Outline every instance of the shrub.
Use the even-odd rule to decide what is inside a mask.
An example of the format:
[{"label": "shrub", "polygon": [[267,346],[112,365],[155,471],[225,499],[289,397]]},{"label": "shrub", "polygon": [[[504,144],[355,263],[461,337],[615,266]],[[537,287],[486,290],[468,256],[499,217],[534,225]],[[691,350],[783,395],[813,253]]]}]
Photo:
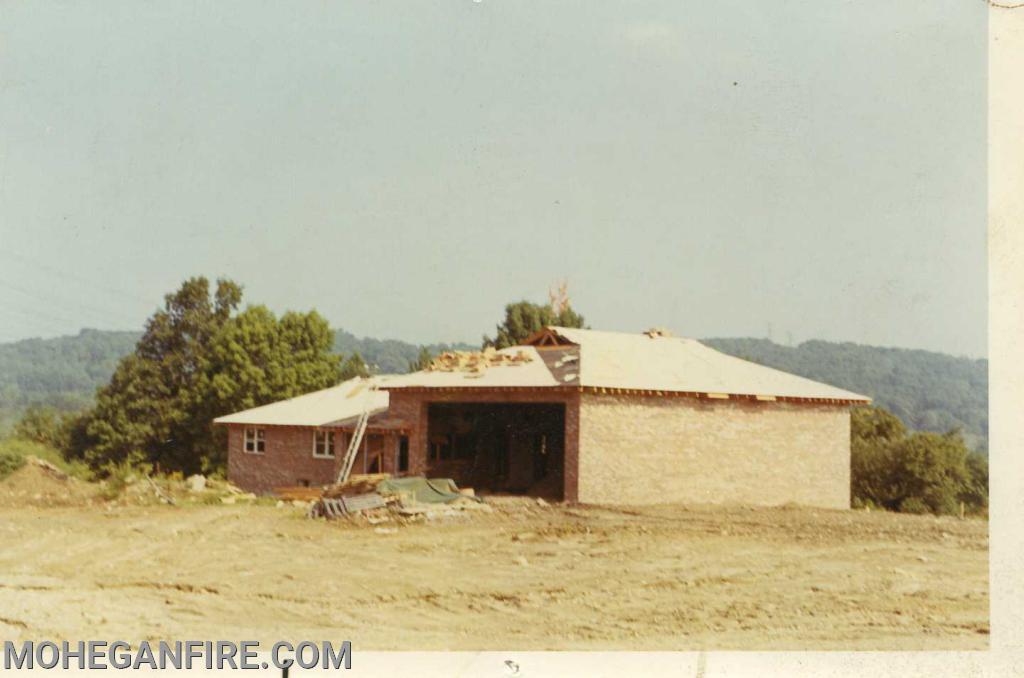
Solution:
[{"label": "shrub", "polygon": [[125,460],[119,463],[109,463],[100,468],[99,475],[103,475],[103,489],[101,494],[105,499],[112,500],[120,497],[128,486],[143,479],[151,473],[152,469],[149,465],[140,462],[141,454],[133,453]]},{"label": "shrub", "polygon": [[906,436],[906,429],[900,420],[893,414],[879,407],[860,407],[851,411],[851,490],[853,497],[895,509],[896,505],[891,505],[890,488],[892,484],[892,446]]},{"label": "shrub", "polygon": [[930,508],[924,501],[917,497],[908,497],[901,501],[899,505],[899,511],[904,513],[917,514],[926,514],[931,512]]},{"label": "shrub", "polygon": [[7,471],[0,473],[0,477],[7,475],[23,465],[25,458],[29,456],[34,456],[51,463],[65,473],[69,475],[84,479],[89,479],[90,475],[87,468],[84,464],[67,460],[53,447],[40,443],[18,438],[8,438],[0,440],[0,457],[5,457],[8,461],[2,462]]},{"label": "shrub", "polygon": [[0,481],[19,469],[25,464],[25,457],[14,451],[6,449],[0,449]]},{"label": "shrub", "polygon": [[29,407],[15,426],[13,432],[14,437],[47,445],[59,449],[65,448],[67,438],[66,419],[53,408],[34,405]]}]

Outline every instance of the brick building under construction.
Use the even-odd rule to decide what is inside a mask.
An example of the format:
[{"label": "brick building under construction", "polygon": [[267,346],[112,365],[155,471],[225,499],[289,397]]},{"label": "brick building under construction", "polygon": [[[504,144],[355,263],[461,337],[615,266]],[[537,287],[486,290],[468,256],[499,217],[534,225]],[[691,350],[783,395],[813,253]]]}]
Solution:
[{"label": "brick building under construction", "polygon": [[656,331],[634,334],[548,327],[517,347],[481,353],[441,356],[428,371],[350,380],[328,389],[215,419],[228,427],[229,479],[244,489],[261,493],[283,486],[328,484],[334,480],[359,416],[368,409],[371,415],[351,472],[448,477],[481,493],[523,493],[576,502],[611,504],[686,503],[799,504],[848,509],[850,496],[849,407],[870,402],[866,397],[720,353],[697,342]]}]

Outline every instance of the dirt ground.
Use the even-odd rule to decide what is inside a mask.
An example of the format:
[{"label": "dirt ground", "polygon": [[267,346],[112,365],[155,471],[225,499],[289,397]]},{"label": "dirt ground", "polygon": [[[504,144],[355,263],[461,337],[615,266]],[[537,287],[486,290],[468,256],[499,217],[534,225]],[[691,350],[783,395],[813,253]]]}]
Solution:
[{"label": "dirt ground", "polygon": [[476,511],[418,524],[357,524],[308,520],[299,507],[263,505],[42,507],[7,504],[0,511],[0,634],[5,638],[90,639],[163,639],[352,640],[353,649],[648,649],[856,649],[863,650],[984,649],[989,646],[988,527],[986,521],[798,508],[761,509],[664,506],[630,510],[594,507],[541,506],[531,499],[494,499],[491,513]]}]

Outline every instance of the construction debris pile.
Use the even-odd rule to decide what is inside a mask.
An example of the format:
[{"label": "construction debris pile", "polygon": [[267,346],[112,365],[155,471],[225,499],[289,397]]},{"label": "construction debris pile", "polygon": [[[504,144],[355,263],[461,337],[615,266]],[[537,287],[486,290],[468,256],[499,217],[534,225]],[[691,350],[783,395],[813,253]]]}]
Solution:
[{"label": "construction debris pile", "polygon": [[221,504],[252,503],[258,501],[256,495],[244,491],[223,479],[194,475],[184,479],[180,473],[154,474],[145,469],[124,467],[102,479],[97,480],[84,473],[69,474],[51,462],[29,454],[19,469],[0,480],[0,506],[37,506],[41,507],[103,505],[109,510],[119,507],[162,505],[179,506]]},{"label": "construction debris pile", "polygon": [[329,519],[357,515],[364,515],[371,524],[389,520],[392,515],[409,520],[454,515],[465,510],[492,510],[470,489],[459,489],[452,479],[437,479],[420,477],[393,478],[388,474],[352,475],[346,482],[328,486],[320,490],[312,488],[280,488],[276,493],[283,499],[306,499],[314,493],[319,493],[308,512],[310,518],[323,517]]},{"label": "construction debris pile", "polygon": [[162,504],[174,506],[249,503],[256,502],[258,498],[254,493],[244,491],[226,480],[196,474],[183,479],[178,473],[153,475],[138,471],[119,478],[108,478],[103,484],[102,490],[109,502],[124,505],[141,505]]},{"label": "construction debris pile", "polygon": [[432,360],[426,371],[457,372],[465,372],[480,374],[490,367],[503,366],[517,366],[532,361],[532,356],[525,351],[509,352],[499,352],[491,346],[481,351],[450,351],[442,353]]}]

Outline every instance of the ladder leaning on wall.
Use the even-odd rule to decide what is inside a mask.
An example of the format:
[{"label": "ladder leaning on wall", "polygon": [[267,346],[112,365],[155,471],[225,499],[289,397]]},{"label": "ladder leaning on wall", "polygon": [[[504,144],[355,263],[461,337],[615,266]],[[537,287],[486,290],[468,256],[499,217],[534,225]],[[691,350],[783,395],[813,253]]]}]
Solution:
[{"label": "ladder leaning on wall", "polygon": [[345,483],[349,477],[360,446],[363,440],[370,416],[374,407],[374,400],[373,396],[377,390],[377,384],[372,380],[365,394],[365,407],[360,415],[338,473],[336,483]]}]

